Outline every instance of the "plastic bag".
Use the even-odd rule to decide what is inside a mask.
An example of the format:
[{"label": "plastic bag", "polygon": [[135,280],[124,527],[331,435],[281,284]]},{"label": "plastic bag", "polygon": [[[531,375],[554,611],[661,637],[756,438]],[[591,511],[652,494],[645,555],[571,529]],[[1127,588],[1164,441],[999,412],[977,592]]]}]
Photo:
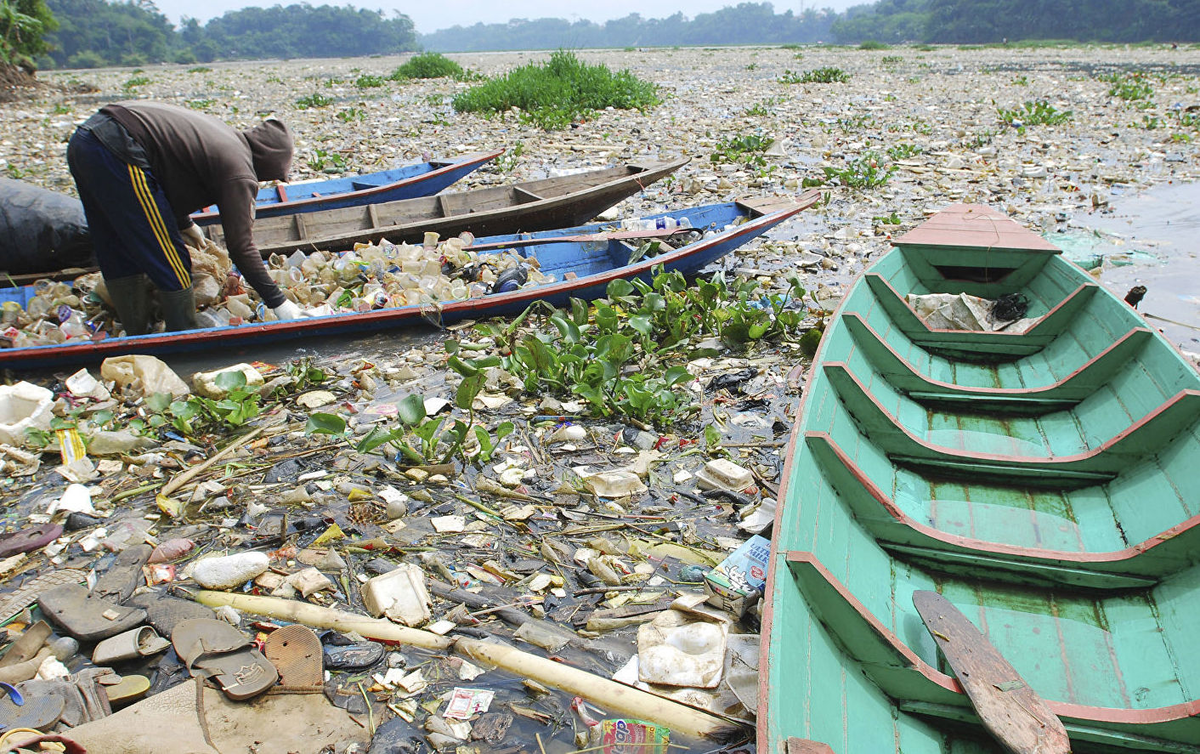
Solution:
[{"label": "plastic bag", "polygon": [[0,268],[14,275],[56,271],[72,267],[86,267],[94,265],[91,242],[82,205],[77,199],[12,179],[0,179]]}]

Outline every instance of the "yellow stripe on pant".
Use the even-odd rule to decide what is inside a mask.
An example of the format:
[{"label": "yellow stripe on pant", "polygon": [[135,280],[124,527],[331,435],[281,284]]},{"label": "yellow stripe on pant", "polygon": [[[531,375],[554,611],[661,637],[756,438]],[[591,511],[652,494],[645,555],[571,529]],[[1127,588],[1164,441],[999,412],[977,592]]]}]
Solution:
[{"label": "yellow stripe on pant", "polygon": [[191,286],[190,274],[183,264],[171,239],[165,223],[146,181],[144,172],[135,166],[128,165],[131,183],[154,234],[162,248],[164,256],[180,282],[181,288],[187,288]]}]

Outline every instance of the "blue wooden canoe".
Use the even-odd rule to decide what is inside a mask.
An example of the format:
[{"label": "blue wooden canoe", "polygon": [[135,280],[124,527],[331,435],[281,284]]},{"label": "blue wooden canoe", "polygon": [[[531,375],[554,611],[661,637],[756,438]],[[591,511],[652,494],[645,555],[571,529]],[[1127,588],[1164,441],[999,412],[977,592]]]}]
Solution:
[{"label": "blue wooden canoe", "polygon": [[[655,215],[644,219],[688,220],[693,230],[704,232],[703,237],[672,250],[628,264],[643,239],[667,237],[682,230],[615,231],[612,225],[594,224],[551,231],[481,238],[471,247],[485,253],[512,248],[526,258],[537,258],[542,273],[553,276],[557,282],[471,299],[445,302],[434,309],[417,305],[260,324],[254,324],[131,337],[111,337],[100,340],[0,350],[0,365],[10,368],[38,368],[97,362],[110,356],[132,353],[158,355],[220,348],[234,349],[304,337],[378,331],[417,323],[432,316],[444,323],[519,313],[537,299],[559,306],[567,305],[571,297],[591,299],[605,295],[606,286],[614,279],[639,277],[648,281],[655,265],[691,275],[816,202],[815,191],[796,199],[749,200],[704,206]],[[32,295],[31,286],[0,290],[0,300],[24,302]]]},{"label": "blue wooden canoe", "polygon": [[[453,159],[428,161],[374,173],[294,184],[282,183],[259,191],[256,201],[256,218],[266,218],[373,204],[434,195],[500,155],[504,150],[470,153]],[[190,216],[199,226],[219,223],[219,213],[214,205]]]},{"label": "blue wooden canoe", "polygon": [[[978,754],[1002,751],[985,733],[981,721],[914,606],[914,593],[935,590],[967,617],[1063,722],[1075,751],[1200,752],[1200,563],[1200,374],[1129,306],[1109,293],[1040,237],[986,207],[952,206],[902,238],[852,286],[821,340],[793,434],[775,523],[764,610],[758,734],[759,752],[831,750],[837,754]],[[906,298],[907,294],[1025,295],[1034,324],[1020,332],[981,332],[933,328],[921,320]]]}]

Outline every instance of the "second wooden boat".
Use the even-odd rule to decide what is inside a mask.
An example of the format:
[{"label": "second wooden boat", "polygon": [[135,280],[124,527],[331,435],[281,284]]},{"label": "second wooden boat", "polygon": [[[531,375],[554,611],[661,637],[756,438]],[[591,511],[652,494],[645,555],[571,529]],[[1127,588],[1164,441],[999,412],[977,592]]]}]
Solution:
[{"label": "second wooden boat", "polygon": [[[264,256],[278,252],[327,250],[340,251],[352,248],[356,243],[401,242],[420,243],[425,232],[436,232],[444,239],[468,230],[478,237],[565,227],[587,222],[605,210],[684,166],[688,158],[664,162],[631,164],[508,185],[358,207],[328,210],[311,214],[258,219],[254,227],[255,242]],[[224,240],[220,226],[211,226],[205,230],[218,244]]]},{"label": "second wooden boat", "polygon": [[[259,219],[388,202],[436,194],[500,155],[504,150],[465,154],[452,159],[431,160],[374,173],[293,184],[282,183],[260,190],[256,198],[255,217]],[[201,226],[219,223],[219,210],[214,206],[191,215],[194,222]]]},{"label": "second wooden boat", "polygon": [[[765,598],[758,751],[782,752],[816,740],[838,753],[953,754],[997,751],[913,604],[914,592],[936,590],[968,618],[1064,723],[1074,751],[1200,752],[1200,666],[1194,658],[1195,619],[1200,616],[1200,496],[1193,467],[1200,458],[1200,374],[1129,306],[1100,287],[1045,240],[986,207],[952,206],[902,238],[853,285],[823,337],[806,389],[784,474]],[[919,316],[910,297],[941,293],[991,299],[1015,295],[1028,302],[1028,327],[988,332],[930,326]]]}]

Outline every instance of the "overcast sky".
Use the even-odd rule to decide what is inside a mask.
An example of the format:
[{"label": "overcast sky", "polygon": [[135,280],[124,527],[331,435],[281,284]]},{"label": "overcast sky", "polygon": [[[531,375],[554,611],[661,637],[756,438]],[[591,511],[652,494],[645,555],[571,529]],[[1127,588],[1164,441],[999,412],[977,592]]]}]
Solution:
[{"label": "overcast sky", "polygon": [[[588,3],[566,3],[559,0],[446,0],[430,3],[401,0],[352,0],[348,4],[387,12],[398,10],[412,18],[418,33],[426,33],[456,25],[470,26],[478,22],[489,23],[504,22],[514,18],[533,18],[553,17],[573,20],[586,19],[601,22],[636,12],[647,18],[667,17],[680,10],[688,17],[737,4],[738,0],[693,0],[686,2],[671,0],[611,0]],[[176,24],[184,16],[194,17],[203,22],[228,10],[257,5],[267,7],[277,4],[288,5],[300,0],[261,0],[257,2],[242,0],[210,0],[199,4],[191,0],[157,0],[156,6]],[[781,0],[773,3],[776,13],[826,7],[838,10],[870,0]],[[307,0],[313,5],[327,4],[344,5],[347,0]]]}]

